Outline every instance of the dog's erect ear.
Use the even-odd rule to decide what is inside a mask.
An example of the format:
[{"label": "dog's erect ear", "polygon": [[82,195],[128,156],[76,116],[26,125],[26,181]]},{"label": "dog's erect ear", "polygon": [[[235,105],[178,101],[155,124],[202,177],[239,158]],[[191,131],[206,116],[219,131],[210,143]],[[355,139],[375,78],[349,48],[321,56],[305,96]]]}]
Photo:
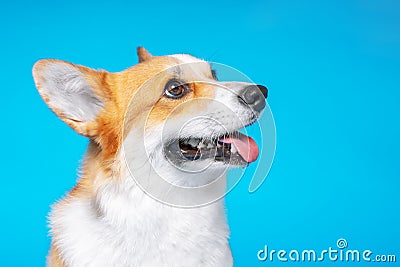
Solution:
[{"label": "dog's erect ear", "polygon": [[137,50],[137,54],[139,59],[139,63],[149,60],[152,56],[144,47],[138,47]]},{"label": "dog's erect ear", "polygon": [[65,122],[80,134],[90,137],[95,136],[97,131],[96,118],[98,114],[102,111],[105,104],[105,96],[106,78],[107,72],[103,71],[97,71],[60,60],[41,60],[36,62],[33,68],[33,75],[36,86],[41,96],[50,108]]}]

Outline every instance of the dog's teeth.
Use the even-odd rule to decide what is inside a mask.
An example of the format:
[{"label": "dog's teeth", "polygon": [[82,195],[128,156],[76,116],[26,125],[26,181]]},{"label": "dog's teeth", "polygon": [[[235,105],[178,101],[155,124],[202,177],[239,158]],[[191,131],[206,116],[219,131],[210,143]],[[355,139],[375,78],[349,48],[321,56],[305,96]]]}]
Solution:
[{"label": "dog's teeth", "polygon": [[196,147],[198,144],[198,140],[194,139],[189,139],[188,142],[188,144],[192,146],[192,147]]},{"label": "dog's teeth", "polygon": [[233,145],[231,145],[231,153],[237,153],[237,148]]},{"label": "dog's teeth", "polygon": [[197,148],[202,149],[206,147],[204,143],[202,142],[200,142],[197,147]]}]

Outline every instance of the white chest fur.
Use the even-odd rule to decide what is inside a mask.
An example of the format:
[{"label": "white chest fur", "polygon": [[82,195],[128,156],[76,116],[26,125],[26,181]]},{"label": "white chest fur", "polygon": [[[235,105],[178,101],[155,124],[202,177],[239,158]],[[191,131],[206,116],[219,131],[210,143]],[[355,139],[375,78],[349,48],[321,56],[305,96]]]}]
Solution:
[{"label": "white chest fur", "polygon": [[223,200],[214,203],[200,208],[187,209],[172,207],[161,203],[144,194],[130,178],[120,182],[111,182],[102,188],[95,199],[70,198],[56,205],[50,216],[53,239],[68,266],[214,266],[232,266],[232,258],[228,242],[229,230],[226,223]]}]

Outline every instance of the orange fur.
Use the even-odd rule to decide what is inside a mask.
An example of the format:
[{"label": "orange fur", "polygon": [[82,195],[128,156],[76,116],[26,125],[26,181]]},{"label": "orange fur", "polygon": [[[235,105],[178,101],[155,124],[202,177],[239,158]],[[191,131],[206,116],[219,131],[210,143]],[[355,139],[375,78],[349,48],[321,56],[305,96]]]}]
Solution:
[{"label": "orange fur", "polygon": [[139,63],[149,60],[152,56],[144,47],[138,47],[137,49],[137,53],[139,61]]},{"label": "orange fur", "polygon": [[[42,73],[47,64],[58,62],[58,60],[41,60],[34,65],[33,73],[39,93],[54,113],[58,116],[67,124],[80,134],[92,138],[82,167],[80,179],[76,186],[67,195],[83,197],[92,196],[102,181],[95,181],[96,174],[100,171],[106,174],[111,172],[115,175],[101,175],[101,177],[117,177],[118,169],[113,168],[114,159],[122,145],[124,129],[127,133],[137,120],[148,111],[150,114],[146,126],[156,125],[165,120],[167,115],[180,103],[195,98],[213,98],[213,91],[204,83],[195,83],[191,84],[192,92],[178,101],[159,97],[163,95],[163,84],[172,77],[160,73],[178,64],[178,60],[167,56],[152,56],[146,49],[139,47],[137,51],[140,63],[123,71],[115,73],[110,73],[106,71],[97,71],[83,66],[61,61],[78,68],[94,91],[104,101],[104,108],[93,122],[82,122],[69,119],[59,110],[50,104],[47,96],[42,93],[41,86],[43,79]],[[141,101],[132,101],[141,104],[136,106],[131,104],[133,96]],[[194,110],[201,107],[193,106]]]},{"label": "orange fur", "polygon": [[57,247],[53,244],[52,244],[50,249],[49,254],[47,258],[47,265],[53,267],[66,267],[66,266],[61,258],[61,255]]}]

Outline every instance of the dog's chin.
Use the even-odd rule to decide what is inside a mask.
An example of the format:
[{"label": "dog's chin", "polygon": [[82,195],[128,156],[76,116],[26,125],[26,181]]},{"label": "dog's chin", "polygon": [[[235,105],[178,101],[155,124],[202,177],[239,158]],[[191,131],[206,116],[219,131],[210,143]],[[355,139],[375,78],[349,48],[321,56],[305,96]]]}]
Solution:
[{"label": "dog's chin", "polygon": [[168,160],[174,164],[182,166],[195,165],[202,165],[205,163],[215,163],[214,166],[224,166],[228,165],[234,167],[245,167],[250,163],[256,160],[258,156],[258,147],[252,138],[236,131],[229,133],[223,134],[217,137],[188,137],[172,139],[164,145],[164,153]]}]

